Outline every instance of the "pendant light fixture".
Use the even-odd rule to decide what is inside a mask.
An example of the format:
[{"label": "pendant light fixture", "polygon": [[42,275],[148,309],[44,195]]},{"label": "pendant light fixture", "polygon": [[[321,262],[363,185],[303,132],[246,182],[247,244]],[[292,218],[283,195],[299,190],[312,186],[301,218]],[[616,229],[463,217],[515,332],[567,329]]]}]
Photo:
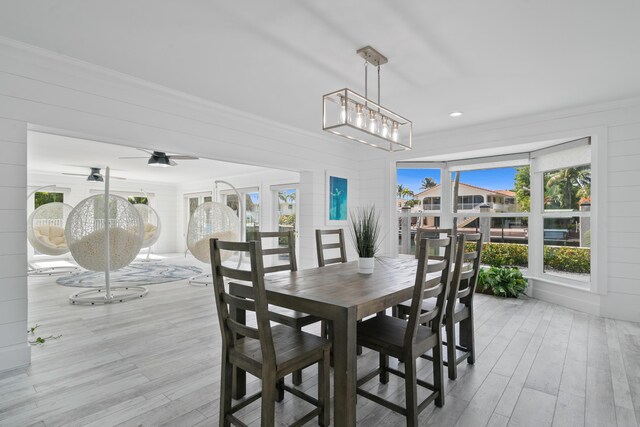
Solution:
[{"label": "pendant light fixture", "polygon": [[[348,139],[390,152],[395,151],[408,150],[412,148],[412,122],[405,118],[380,105],[380,66],[388,62],[387,58],[369,45],[356,51],[365,61],[365,94],[362,96],[347,88],[330,93],[323,96],[323,130],[330,132]],[[368,98],[368,64],[377,67],[378,80],[377,103]]]}]

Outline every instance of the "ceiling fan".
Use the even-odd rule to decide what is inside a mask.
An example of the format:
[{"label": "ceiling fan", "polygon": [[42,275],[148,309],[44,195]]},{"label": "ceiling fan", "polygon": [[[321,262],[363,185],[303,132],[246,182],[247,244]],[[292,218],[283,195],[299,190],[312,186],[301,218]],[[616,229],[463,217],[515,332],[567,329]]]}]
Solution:
[{"label": "ceiling fan", "polygon": [[[154,167],[165,167],[176,166],[178,163],[173,160],[196,160],[200,158],[188,155],[168,154],[166,152],[156,151],[151,151],[143,149],[137,149],[150,155],[147,164]],[[119,159],[134,159],[145,158],[147,157],[119,157]]]},{"label": "ceiling fan", "polygon": [[[88,176],[84,174],[70,173],[63,173],[63,175],[78,176],[86,177],[86,180],[92,182],[103,182],[104,178],[100,171],[101,171],[101,168],[94,167],[90,167],[90,172]],[[126,180],[124,177],[110,176],[111,179]]]}]

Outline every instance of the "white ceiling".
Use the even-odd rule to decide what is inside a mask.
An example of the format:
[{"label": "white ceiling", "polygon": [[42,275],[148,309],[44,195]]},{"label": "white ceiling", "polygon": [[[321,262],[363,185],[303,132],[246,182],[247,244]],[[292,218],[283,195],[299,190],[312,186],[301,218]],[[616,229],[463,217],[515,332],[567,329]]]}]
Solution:
[{"label": "white ceiling", "polygon": [[[28,138],[28,173],[39,173],[59,175],[66,173],[76,173],[88,176],[91,167],[98,167],[102,169],[109,165],[112,176],[122,177],[132,181],[177,184],[201,180],[264,172],[272,169],[205,159],[191,160],[176,160],[178,166],[166,168],[156,168],[147,166],[147,161],[150,156],[134,148],[38,132],[29,132]],[[141,155],[141,159],[119,159],[119,157],[130,157]]]},{"label": "white ceiling", "polygon": [[[640,35],[640,2],[633,0],[600,0],[404,1],[370,0],[364,1],[256,0],[234,1],[117,0],[98,2],[82,0],[35,0],[4,3],[0,21],[0,35],[55,51],[235,108],[319,133],[321,95],[344,86],[363,92],[363,62],[354,52],[369,43],[388,57],[390,62],[382,68],[382,104],[413,120],[415,134],[562,108],[640,95],[640,55],[636,52]],[[458,109],[466,113],[460,118],[450,118],[448,114]]]}]

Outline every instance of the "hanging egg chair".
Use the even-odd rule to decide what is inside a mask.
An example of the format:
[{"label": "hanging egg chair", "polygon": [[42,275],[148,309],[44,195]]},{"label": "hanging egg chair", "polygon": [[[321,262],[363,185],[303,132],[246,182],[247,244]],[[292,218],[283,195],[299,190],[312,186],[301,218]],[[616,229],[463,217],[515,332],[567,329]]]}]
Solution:
[{"label": "hanging egg chair", "polygon": [[[91,271],[105,271],[105,244],[104,195],[100,194],[84,199],[73,209],[68,218],[65,233],[69,248],[73,257],[80,266]],[[136,257],[142,246],[144,231],[142,219],[136,209],[125,198],[110,194],[109,199],[110,269],[112,271],[127,266]]]},{"label": "hanging egg chair", "polygon": [[40,206],[31,213],[27,220],[27,233],[28,241],[35,250],[42,254],[53,256],[58,256],[66,254],[69,250],[65,236],[65,228],[67,219],[73,208],[67,204],[59,202],[52,202]]},{"label": "hanging egg chair", "polygon": [[143,221],[144,233],[143,240],[141,248],[149,248],[157,242],[160,236],[161,230],[161,222],[158,214],[154,209],[146,204],[139,203],[133,205],[140,215]]},{"label": "hanging egg chair", "polygon": [[[187,236],[187,246],[189,250],[195,258],[204,263],[210,264],[210,239],[215,238],[225,241],[240,241],[240,223],[237,214],[230,208],[222,203],[214,202],[205,202],[196,208],[189,221]],[[222,261],[229,259],[234,253],[227,251],[222,251],[221,254]]]}]

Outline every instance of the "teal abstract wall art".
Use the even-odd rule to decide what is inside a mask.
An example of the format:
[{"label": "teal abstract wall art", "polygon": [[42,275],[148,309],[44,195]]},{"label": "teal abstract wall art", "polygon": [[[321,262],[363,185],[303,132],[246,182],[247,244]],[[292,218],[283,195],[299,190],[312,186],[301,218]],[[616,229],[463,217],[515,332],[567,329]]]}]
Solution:
[{"label": "teal abstract wall art", "polygon": [[338,224],[346,224],[348,219],[348,179],[343,177],[336,176],[332,174],[327,174],[327,223],[335,225]]}]

